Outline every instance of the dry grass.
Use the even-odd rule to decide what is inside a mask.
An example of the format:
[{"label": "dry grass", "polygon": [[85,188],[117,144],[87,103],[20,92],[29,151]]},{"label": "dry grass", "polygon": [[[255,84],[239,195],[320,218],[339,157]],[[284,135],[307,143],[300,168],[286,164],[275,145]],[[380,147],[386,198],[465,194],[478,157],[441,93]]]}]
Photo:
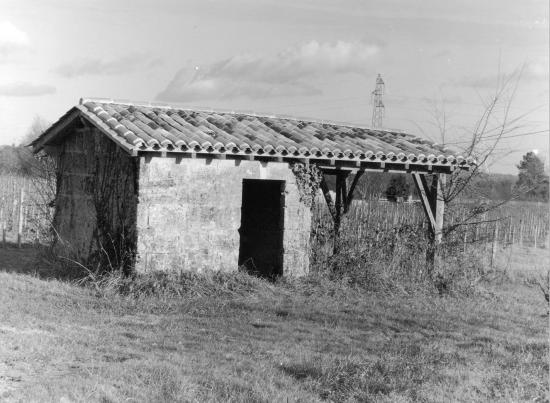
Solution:
[{"label": "dry grass", "polygon": [[[485,291],[468,298],[422,294],[369,292],[319,278],[273,284],[239,275],[231,282],[225,277],[192,278],[192,287],[177,298],[172,294],[135,292],[125,296],[37,276],[26,266],[27,274],[0,272],[0,401],[241,401],[548,401],[548,364],[546,307],[537,289],[526,287],[522,281],[502,281],[496,286],[484,284]],[[508,273],[520,273],[524,261],[539,262],[548,258],[546,251],[524,250],[525,258],[515,252]],[[5,270],[15,270],[19,256],[28,256],[29,251],[0,251],[0,262],[12,261]]]}]

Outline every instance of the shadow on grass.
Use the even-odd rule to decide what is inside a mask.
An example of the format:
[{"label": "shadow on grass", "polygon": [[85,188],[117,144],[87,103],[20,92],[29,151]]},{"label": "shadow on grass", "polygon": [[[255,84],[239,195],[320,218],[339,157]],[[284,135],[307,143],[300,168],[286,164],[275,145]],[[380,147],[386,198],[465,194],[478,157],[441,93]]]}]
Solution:
[{"label": "shadow on grass", "polygon": [[48,280],[53,279],[66,281],[80,279],[86,276],[86,273],[73,265],[63,264],[54,258],[47,245],[39,245],[32,243],[23,243],[20,248],[16,243],[11,242],[7,242],[3,245],[0,245],[0,271],[29,275]]},{"label": "shadow on grass", "polygon": [[[427,371],[418,360],[418,354],[410,353],[401,355],[400,360],[378,360],[371,362],[361,362],[351,358],[340,358],[333,360],[322,359],[284,365],[280,367],[282,372],[305,384],[323,400],[338,401],[371,401],[381,395],[389,396],[392,392],[400,393],[413,391],[428,379]],[[413,401],[415,396],[409,396]]]}]

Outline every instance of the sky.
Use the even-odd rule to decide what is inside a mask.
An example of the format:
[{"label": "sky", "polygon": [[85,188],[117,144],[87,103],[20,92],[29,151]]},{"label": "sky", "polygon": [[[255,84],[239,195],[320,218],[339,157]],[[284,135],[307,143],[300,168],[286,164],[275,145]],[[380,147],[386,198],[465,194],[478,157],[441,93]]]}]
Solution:
[{"label": "sky", "polygon": [[94,97],[108,99],[169,104],[177,106],[242,111],[309,118],[370,126],[372,119],[372,93],[378,73],[385,81],[383,127],[419,135],[460,151],[466,145],[492,98],[499,93],[499,104],[491,111],[486,129],[488,138],[481,146],[490,148],[504,121],[506,132],[495,148],[488,169],[492,172],[517,173],[516,165],[525,153],[534,149],[547,164],[549,152],[549,8],[548,0],[459,0],[455,1],[425,0],[235,0],[231,1],[199,0],[0,0],[0,144],[16,144],[22,141],[37,117],[53,123],[82,98]]}]

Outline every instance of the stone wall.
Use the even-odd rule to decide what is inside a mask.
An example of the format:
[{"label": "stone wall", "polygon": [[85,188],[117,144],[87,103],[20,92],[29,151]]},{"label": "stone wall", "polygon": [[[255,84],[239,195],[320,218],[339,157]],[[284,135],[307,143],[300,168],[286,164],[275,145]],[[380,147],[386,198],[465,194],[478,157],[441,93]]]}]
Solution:
[{"label": "stone wall", "polygon": [[144,272],[155,270],[190,270],[199,272],[207,270],[237,271],[240,239],[238,230],[241,223],[242,185],[244,179],[270,179],[286,181],[284,214],[283,261],[283,275],[304,275],[309,269],[309,246],[311,210],[300,201],[296,180],[287,163],[206,159],[147,158],[140,157],[139,198],[137,217],[138,245],[137,271]]},{"label": "stone wall", "polygon": [[59,167],[57,181],[56,209],[53,224],[55,235],[54,249],[57,254],[77,261],[94,269],[100,263],[104,268],[115,267],[124,267],[128,272],[135,263],[136,237],[135,227],[136,219],[138,159],[129,155],[96,129],[89,127],[77,129],[67,135],[57,149]]}]

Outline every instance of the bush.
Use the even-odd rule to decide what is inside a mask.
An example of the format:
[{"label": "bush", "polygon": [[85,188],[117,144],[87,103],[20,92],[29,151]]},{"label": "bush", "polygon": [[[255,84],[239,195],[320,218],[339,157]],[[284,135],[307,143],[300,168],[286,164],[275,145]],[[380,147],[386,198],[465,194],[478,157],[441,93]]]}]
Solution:
[{"label": "bush", "polygon": [[486,258],[481,250],[481,244],[469,244],[466,251],[463,241],[463,234],[460,230],[447,237],[444,243],[438,246],[435,252],[436,257],[435,270],[432,274],[426,259],[431,245],[428,229],[419,224],[397,224],[393,226],[362,220],[360,216],[351,211],[349,216],[343,220],[341,232],[337,242],[336,253],[333,254],[332,224],[329,218],[318,212],[314,216],[311,261],[312,272],[326,276],[333,280],[337,279],[362,288],[374,290],[416,290],[420,288],[431,291],[436,291],[440,294],[471,293],[480,281],[486,279],[493,273],[487,269]]}]

